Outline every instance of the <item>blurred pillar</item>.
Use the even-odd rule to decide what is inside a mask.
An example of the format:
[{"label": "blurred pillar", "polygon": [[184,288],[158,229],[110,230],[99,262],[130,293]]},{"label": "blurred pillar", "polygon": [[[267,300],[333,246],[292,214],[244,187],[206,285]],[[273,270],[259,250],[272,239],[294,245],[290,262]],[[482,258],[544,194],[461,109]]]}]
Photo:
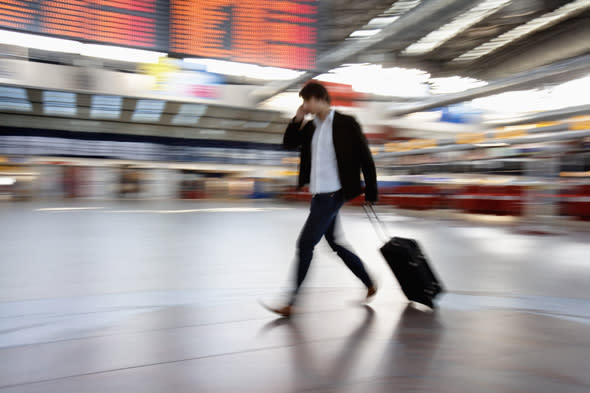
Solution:
[{"label": "blurred pillar", "polygon": [[538,185],[530,186],[526,187],[526,192],[523,198],[525,205],[523,210],[526,221],[530,223],[541,223],[547,218],[559,215],[558,202],[559,202],[555,196],[559,194],[559,161],[558,156],[552,155],[528,161],[525,166],[525,174],[528,179],[538,181]]}]

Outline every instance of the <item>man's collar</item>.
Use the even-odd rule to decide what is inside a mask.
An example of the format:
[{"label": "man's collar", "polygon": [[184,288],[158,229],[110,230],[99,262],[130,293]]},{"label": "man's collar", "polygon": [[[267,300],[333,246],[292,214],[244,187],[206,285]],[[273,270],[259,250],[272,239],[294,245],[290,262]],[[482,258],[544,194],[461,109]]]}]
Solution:
[{"label": "man's collar", "polygon": [[[330,120],[328,121],[333,122],[335,111],[333,108],[331,108],[329,114],[327,115],[325,120]],[[313,120],[316,127],[318,127],[319,126],[321,122],[319,118],[319,117],[316,116]]]}]

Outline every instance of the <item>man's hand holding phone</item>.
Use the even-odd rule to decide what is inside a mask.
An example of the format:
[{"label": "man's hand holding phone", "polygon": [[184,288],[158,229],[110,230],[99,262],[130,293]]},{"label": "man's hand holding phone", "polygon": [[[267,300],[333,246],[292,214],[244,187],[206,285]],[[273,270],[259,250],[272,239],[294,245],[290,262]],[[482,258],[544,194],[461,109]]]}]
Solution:
[{"label": "man's hand holding phone", "polygon": [[296,122],[303,122],[304,118],[307,113],[304,109],[303,104],[298,107],[294,120]]}]

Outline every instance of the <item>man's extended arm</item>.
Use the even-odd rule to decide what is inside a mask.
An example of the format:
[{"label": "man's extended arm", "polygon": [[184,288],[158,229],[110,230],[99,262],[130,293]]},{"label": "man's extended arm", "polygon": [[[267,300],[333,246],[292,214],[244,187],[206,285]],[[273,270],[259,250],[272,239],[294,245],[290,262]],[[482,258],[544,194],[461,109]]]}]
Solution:
[{"label": "man's extended arm", "polygon": [[358,139],[358,144],[360,157],[361,167],[365,183],[365,200],[368,202],[377,202],[378,198],[378,193],[376,169],[368,143],[357,121],[355,119],[354,126]]}]

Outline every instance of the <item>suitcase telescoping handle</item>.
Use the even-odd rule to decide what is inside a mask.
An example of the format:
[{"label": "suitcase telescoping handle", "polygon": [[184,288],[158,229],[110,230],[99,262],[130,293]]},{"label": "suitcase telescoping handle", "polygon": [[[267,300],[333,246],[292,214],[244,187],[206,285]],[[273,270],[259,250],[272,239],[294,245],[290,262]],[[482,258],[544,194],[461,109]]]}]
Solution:
[{"label": "suitcase telescoping handle", "polygon": [[389,237],[385,228],[385,224],[383,222],[379,217],[376,212],[372,204],[368,203],[363,205],[364,209],[377,235],[382,241],[386,242],[389,240],[390,236]]}]

